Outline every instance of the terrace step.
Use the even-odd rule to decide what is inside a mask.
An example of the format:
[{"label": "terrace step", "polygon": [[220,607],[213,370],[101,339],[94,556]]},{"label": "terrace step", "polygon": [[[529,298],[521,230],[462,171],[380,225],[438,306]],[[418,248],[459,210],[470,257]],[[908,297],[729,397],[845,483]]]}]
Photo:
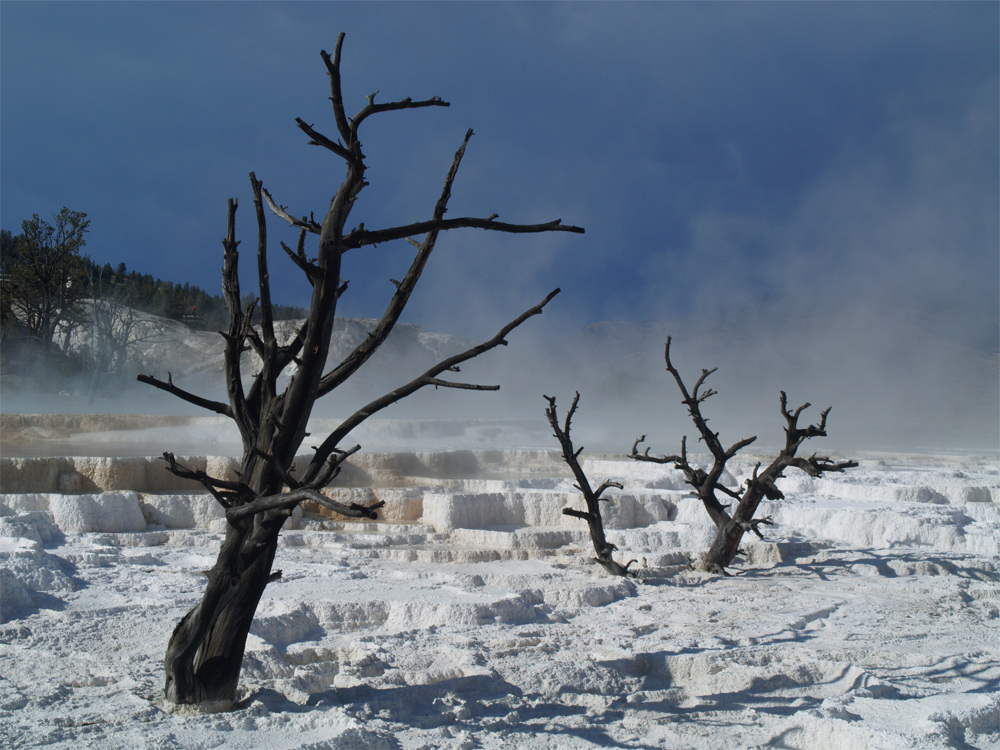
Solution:
[{"label": "terrace step", "polygon": [[434,533],[434,528],[428,524],[418,523],[396,523],[377,521],[337,521],[320,518],[306,518],[299,521],[299,530],[319,531],[343,534],[381,535],[420,534]]}]

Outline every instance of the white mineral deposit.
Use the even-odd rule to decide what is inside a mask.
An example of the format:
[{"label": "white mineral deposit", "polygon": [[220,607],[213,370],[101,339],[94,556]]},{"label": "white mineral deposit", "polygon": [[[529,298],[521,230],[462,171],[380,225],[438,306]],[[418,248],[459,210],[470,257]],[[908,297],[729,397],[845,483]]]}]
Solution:
[{"label": "white mineral deposit", "polygon": [[[714,531],[675,469],[603,454],[586,460],[588,476],[621,481],[625,489],[609,491],[605,523],[623,561],[636,558],[637,580],[611,577],[594,563],[584,521],[561,514],[580,499],[558,455],[525,431],[522,447],[449,449],[447,444],[474,446],[484,425],[471,422],[424,427],[419,443],[435,450],[398,449],[414,425],[385,423],[375,429],[394,450],[359,453],[329,494],[344,501],[385,500],[379,521],[342,521],[305,509],[288,521],[276,564],[283,576],[267,588],[250,634],[239,705],[192,708],[165,704],[161,660],[170,631],[200,597],[226,521],[213,499],[166,473],[162,462],[145,456],[3,457],[0,472],[0,745],[12,748],[553,748],[1000,748],[1000,464],[995,457],[890,454],[861,456],[858,470],[815,480],[791,471],[781,486],[787,498],[760,510],[775,520],[762,541],[748,538],[730,578],[694,572],[690,562],[706,550]],[[193,458],[218,475],[234,462],[232,438],[211,418],[157,428],[130,426],[52,438],[64,446],[142,444],[149,455],[169,444],[215,444],[221,456]],[[754,470],[750,455],[725,480],[735,487]]]}]

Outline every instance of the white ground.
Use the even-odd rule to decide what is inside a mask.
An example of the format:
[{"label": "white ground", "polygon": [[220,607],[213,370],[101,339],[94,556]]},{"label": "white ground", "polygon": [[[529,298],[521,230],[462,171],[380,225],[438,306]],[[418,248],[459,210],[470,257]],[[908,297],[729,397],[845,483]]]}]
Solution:
[{"label": "white ground", "polygon": [[[888,456],[863,458],[861,469],[815,481],[796,474],[785,481],[787,499],[766,509],[776,523],[727,579],[688,570],[687,557],[705,549],[712,532],[674,470],[610,459],[587,462],[590,478],[624,481],[607,510],[622,561],[638,557],[639,582],[609,577],[591,561],[583,522],[560,513],[581,503],[553,453],[468,451],[366,457],[344,476],[343,498],[379,497],[388,501],[385,521],[341,523],[308,514],[289,523],[276,564],[284,576],[267,590],[252,631],[242,674],[243,698],[236,710],[209,713],[168,707],[161,699],[163,650],[173,625],[198,599],[219,543],[220,513],[204,495],[149,490],[101,491],[122,476],[147,477],[124,459],[110,467],[3,458],[0,525],[0,747],[189,748],[790,748],[1000,748],[1000,462],[997,458]],[[71,487],[97,486],[88,494],[32,494],[7,488],[44,480]],[[753,468],[745,461],[731,481]]]}]

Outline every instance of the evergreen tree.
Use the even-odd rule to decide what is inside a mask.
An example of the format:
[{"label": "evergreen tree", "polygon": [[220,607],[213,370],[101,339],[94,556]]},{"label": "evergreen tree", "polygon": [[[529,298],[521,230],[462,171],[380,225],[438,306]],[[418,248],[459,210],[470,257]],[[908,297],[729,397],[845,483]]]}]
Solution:
[{"label": "evergreen tree", "polygon": [[55,217],[53,225],[35,215],[22,223],[23,233],[13,249],[9,272],[9,283],[5,285],[5,296],[9,295],[9,305],[46,360],[51,357],[57,334],[63,334],[81,322],[80,303],[87,295],[87,261],[80,254],[90,222],[84,213],[64,208]]}]

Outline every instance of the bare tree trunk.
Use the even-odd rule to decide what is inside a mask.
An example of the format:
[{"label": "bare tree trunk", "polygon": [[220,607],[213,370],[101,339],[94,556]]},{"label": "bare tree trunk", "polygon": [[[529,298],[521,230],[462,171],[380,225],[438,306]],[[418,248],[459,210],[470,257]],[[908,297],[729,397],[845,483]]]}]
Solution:
[{"label": "bare tree trunk", "polygon": [[[330,139],[300,119],[297,125],[310,139],[346,162],[346,175],[320,224],[311,217],[296,217],[274,201],[254,174],[250,173],[258,231],[257,266],[259,297],[242,309],[235,230],[236,200],[230,200],[224,251],[223,290],[230,316],[225,342],[227,404],[195,395],[166,380],[140,374],[139,380],[201,407],[233,419],[241,433],[243,452],[238,481],[227,481],[181,465],[170,453],[164,455],[171,473],[200,481],[226,510],[227,532],[201,602],[182,619],[171,637],[165,659],[167,700],[178,703],[235,699],[247,634],[263,591],[278,574],[272,572],[278,536],[285,520],[301,500],[309,499],[344,515],[374,519],[380,503],[369,507],[334,503],[318,492],[336,478],[342,462],[360,447],[339,448],[352,429],[379,411],[424,387],[495,390],[500,386],[455,382],[441,375],[459,372],[462,363],[506,343],[506,336],[530,317],[539,314],[559,289],[506,325],[491,339],[440,362],[401,387],[361,407],[315,447],[302,473],[293,477],[293,462],[303,441],[315,401],[345,383],[371,358],[393,329],[425,267],[441,231],[464,227],[515,233],[562,231],[582,233],[584,229],[555,222],[525,225],[496,222],[497,216],[444,219],[452,186],[472,132],[468,131],[445,179],[431,219],[394,228],[344,231],[354,203],[366,185],[364,155],[357,130],[370,116],[392,111],[449,105],[438,98],[375,103],[375,93],[353,118],[348,118],[342,102],[340,74],[341,33],[333,55],[321,53],[329,77],[334,119],[341,140]],[[397,239],[408,239],[416,248],[414,259],[370,335],[338,364],[326,370],[337,304],[348,284],[340,279],[344,253]],[[313,287],[307,320],[289,343],[280,346],[275,335],[269,286],[265,202],[273,213],[300,231],[296,249],[281,246]],[[241,356],[251,348],[262,363],[247,385],[241,366]],[[304,247],[309,234],[318,235],[315,257],[309,258]],[[278,378],[287,367],[293,370],[288,385],[279,393]],[[251,324],[259,302],[260,328]]]},{"label": "bare tree trunk", "polygon": [[[274,483],[280,489],[270,494],[251,492],[243,482],[222,482],[183,465],[169,453],[163,455],[171,471],[179,476],[202,482],[226,509],[227,529],[215,564],[208,574],[207,586],[201,601],[182,618],[171,635],[165,657],[165,696],[173,703],[235,700],[246,641],[256,608],[267,585],[281,575],[272,571],[280,530],[295,506],[304,499],[310,499],[345,516],[374,519],[381,502],[370,506],[344,505],[328,499],[315,490],[303,489],[282,494],[279,480]],[[335,477],[341,463],[356,451],[356,447],[337,456],[332,472]]]},{"label": "bare tree trunk", "polygon": [[209,574],[208,584],[200,603],[182,618],[170,637],[165,657],[165,693],[168,700],[175,703],[232,700],[236,695],[246,642],[254,613],[270,577],[280,526],[259,532],[256,555],[246,555],[243,551],[248,541],[250,522],[237,527],[230,525],[215,565]]}]

